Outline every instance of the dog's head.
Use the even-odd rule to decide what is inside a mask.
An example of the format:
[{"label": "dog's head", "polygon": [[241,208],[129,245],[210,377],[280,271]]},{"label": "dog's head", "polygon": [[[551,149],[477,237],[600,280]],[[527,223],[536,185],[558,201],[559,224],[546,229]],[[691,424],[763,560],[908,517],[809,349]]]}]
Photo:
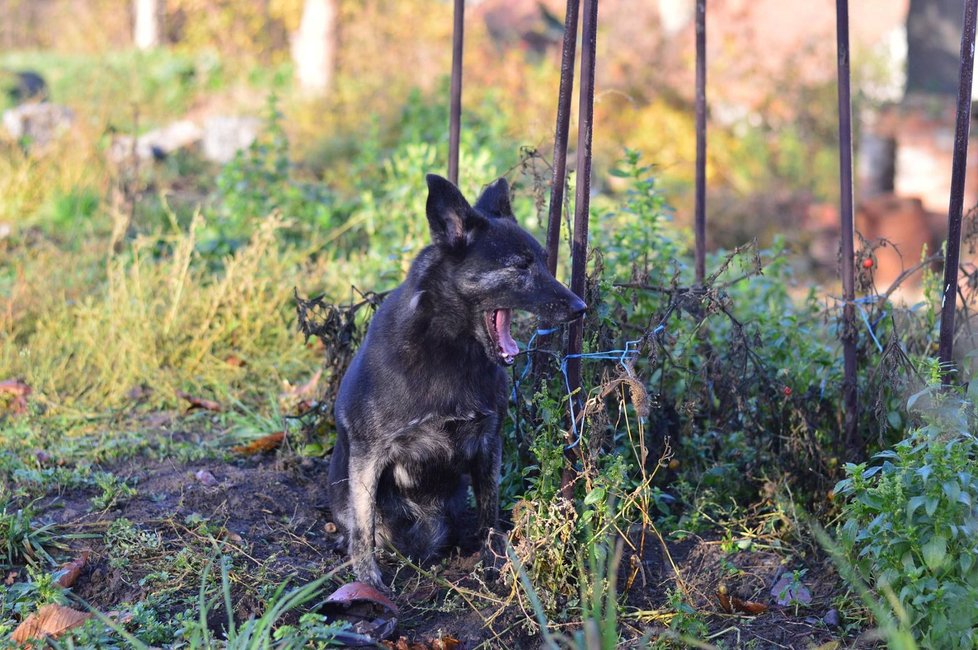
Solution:
[{"label": "dog's head", "polygon": [[440,176],[427,175],[428,193],[426,210],[433,244],[441,250],[449,281],[454,292],[465,306],[475,337],[481,342],[490,358],[503,365],[511,365],[519,350],[510,332],[512,309],[524,310],[538,315],[550,322],[566,322],[580,317],[587,307],[582,300],[554,278],[547,269],[545,251],[530,234],[518,225],[511,209],[508,183],[501,177],[486,188],[473,207],[469,204],[455,185]]}]

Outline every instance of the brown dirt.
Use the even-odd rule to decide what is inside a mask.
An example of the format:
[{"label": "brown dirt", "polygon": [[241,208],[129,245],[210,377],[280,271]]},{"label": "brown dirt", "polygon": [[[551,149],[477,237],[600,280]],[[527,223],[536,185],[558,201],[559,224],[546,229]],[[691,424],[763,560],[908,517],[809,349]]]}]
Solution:
[{"label": "brown dirt", "polygon": [[[218,549],[235,556],[234,590],[236,617],[259,614],[264,606],[256,587],[276,583],[290,576],[302,583],[340,566],[345,559],[334,534],[327,532],[330,516],[323,484],[328,460],[298,457],[286,451],[254,457],[186,463],[140,457],[107,468],[136,487],[138,495],[103,512],[92,512],[90,500],[98,491],[91,487],[49,497],[37,504],[47,520],[59,524],[64,531],[93,535],[71,541],[74,549],[91,548],[91,558],[74,587],[76,594],[104,612],[145,598],[161,587],[159,582],[143,580],[160,567],[160,560],[192,545],[214,556]],[[723,643],[726,647],[807,648],[842,639],[842,647],[855,647],[839,630],[823,622],[842,583],[828,561],[821,559],[802,560],[778,549],[747,550],[726,554],[718,540],[696,537],[666,544],[668,555],[657,537],[647,534],[643,551],[625,551],[619,581],[625,592],[622,629],[626,638],[664,631],[664,618],[655,614],[669,611],[667,596],[680,577],[690,603],[707,624],[712,643]],[[416,642],[450,635],[459,639],[463,648],[535,647],[540,643],[529,613],[514,605],[486,625],[498,607],[459,592],[463,589],[487,592],[475,568],[479,557],[469,548],[446,559],[434,576],[396,567],[388,557],[387,578],[393,575],[394,599],[400,609],[397,634]],[[157,551],[114,569],[104,535],[111,522],[124,516],[139,529],[158,535],[162,543]],[[808,568],[803,582],[813,595],[809,607],[778,607],[770,589],[783,572]],[[716,594],[722,581],[733,596],[767,605],[767,612],[755,617],[723,613]],[[195,603],[200,565],[195,573],[171,578],[184,602]],[[200,470],[210,471],[218,484],[208,487],[194,476]],[[329,591],[351,577],[340,571]],[[212,623],[219,628],[226,615],[215,610]],[[510,588],[498,585],[492,588],[504,599]],[[190,436],[157,429],[153,435]],[[203,532],[198,522],[206,520]]]}]

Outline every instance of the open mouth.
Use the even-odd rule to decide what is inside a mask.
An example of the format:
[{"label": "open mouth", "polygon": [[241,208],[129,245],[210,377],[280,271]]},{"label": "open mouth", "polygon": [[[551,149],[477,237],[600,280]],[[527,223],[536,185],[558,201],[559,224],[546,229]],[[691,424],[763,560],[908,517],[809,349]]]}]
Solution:
[{"label": "open mouth", "polygon": [[488,332],[496,353],[501,361],[506,365],[511,365],[519,351],[517,344],[510,333],[512,310],[507,308],[502,308],[485,312],[485,321]]}]

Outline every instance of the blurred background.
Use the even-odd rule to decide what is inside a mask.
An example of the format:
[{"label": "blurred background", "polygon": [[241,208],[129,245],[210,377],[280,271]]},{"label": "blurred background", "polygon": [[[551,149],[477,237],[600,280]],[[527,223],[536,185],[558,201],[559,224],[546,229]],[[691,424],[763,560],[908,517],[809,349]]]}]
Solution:
[{"label": "blurred background", "polygon": [[[427,162],[437,171],[445,160],[452,5],[440,0],[0,0],[0,80],[4,135],[42,160],[44,147],[58,150],[45,179],[18,173],[8,158],[1,180],[0,231],[9,232],[47,216],[71,222],[91,215],[121,177],[120,203],[139,195],[144,215],[162,200],[183,220],[212,192],[214,172],[269,130],[269,98],[273,96],[274,126],[287,143],[288,175],[338,193],[355,187],[370,166],[387,164],[397,143],[413,137],[434,147]],[[728,0],[708,5],[709,188],[708,211],[710,247],[731,247],[756,236],[764,244],[783,233],[798,254],[798,267],[826,280],[835,272],[838,243],[838,169],[834,3],[829,0]],[[882,237],[897,244],[903,257],[881,250],[877,280],[885,280],[941,243],[945,232],[962,7],[953,0],[862,0],[851,5],[853,86],[857,136],[857,227],[867,240]],[[600,3],[595,138],[595,189],[609,194],[619,190],[609,173],[629,147],[651,162],[680,224],[688,223],[692,205],[693,151],[693,0],[604,0]],[[565,4],[557,0],[474,0],[466,3],[463,111],[464,155],[490,157],[493,175],[530,164],[548,182]],[[975,204],[976,188],[972,164],[965,205]],[[462,167],[463,185],[488,182],[472,176]]]}]

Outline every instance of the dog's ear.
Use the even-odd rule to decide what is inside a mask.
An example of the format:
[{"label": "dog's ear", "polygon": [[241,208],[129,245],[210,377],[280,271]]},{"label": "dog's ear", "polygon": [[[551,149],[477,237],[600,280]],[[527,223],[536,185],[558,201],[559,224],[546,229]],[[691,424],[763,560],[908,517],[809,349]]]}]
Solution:
[{"label": "dog's ear", "polygon": [[493,217],[506,217],[515,219],[510,202],[510,192],[508,183],[504,177],[501,177],[488,185],[479,198],[476,203],[475,208],[480,211]]},{"label": "dog's ear", "polygon": [[428,174],[426,178],[429,191],[426,206],[426,213],[433,243],[452,250],[464,248],[471,233],[483,223],[484,219],[474,211],[456,186],[445,178],[434,174]]}]

